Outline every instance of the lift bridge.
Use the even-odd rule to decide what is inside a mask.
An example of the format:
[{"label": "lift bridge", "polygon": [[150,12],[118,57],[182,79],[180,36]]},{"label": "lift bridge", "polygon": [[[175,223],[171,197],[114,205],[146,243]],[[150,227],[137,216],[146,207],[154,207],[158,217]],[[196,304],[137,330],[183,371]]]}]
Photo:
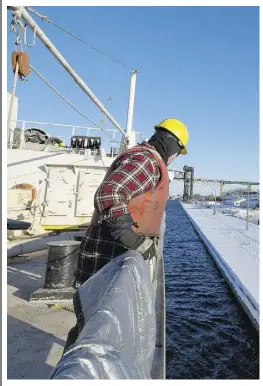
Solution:
[{"label": "lift bridge", "polygon": [[236,181],[232,180],[226,180],[208,179],[196,177],[194,175],[194,167],[190,167],[185,165],[182,170],[174,169],[168,169],[170,177],[174,180],[183,180],[184,182],[183,200],[187,202],[193,197],[193,190],[194,184],[204,185],[209,185],[220,186],[220,197],[222,197],[224,192],[224,186],[228,184],[237,185],[235,184],[246,185],[249,191],[252,185],[259,185],[259,182]]}]

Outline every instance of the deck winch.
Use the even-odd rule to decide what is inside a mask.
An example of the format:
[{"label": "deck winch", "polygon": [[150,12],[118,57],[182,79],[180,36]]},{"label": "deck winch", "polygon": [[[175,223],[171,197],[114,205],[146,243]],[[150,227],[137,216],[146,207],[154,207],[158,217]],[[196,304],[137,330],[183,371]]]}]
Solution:
[{"label": "deck winch", "polygon": [[88,136],[73,136],[71,139],[71,147],[74,148],[82,149],[99,150],[101,146],[101,139],[100,137]]}]

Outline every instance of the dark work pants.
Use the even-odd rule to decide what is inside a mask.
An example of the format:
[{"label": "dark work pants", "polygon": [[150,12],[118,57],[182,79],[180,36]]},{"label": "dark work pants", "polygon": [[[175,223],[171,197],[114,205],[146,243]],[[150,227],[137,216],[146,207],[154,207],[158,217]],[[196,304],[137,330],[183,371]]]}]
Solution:
[{"label": "dark work pants", "polygon": [[78,328],[77,324],[72,328],[71,328],[68,334],[68,335],[64,348],[63,354],[64,354],[68,347],[72,345],[76,340],[78,336]]}]

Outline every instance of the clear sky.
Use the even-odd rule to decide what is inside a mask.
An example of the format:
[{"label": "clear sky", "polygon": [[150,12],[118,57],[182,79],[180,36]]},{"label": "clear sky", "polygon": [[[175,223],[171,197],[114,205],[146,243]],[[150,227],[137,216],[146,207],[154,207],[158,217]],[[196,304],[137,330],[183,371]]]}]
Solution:
[{"label": "clear sky", "polygon": [[[150,138],[155,124],[168,117],[176,117],[186,124],[190,133],[188,155],[179,157],[171,166],[181,169],[185,164],[195,166],[195,174],[201,177],[255,181],[259,179],[259,7],[103,7],[34,7],[40,12],[58,24],[109,54],[139,70],[137,81],[133,127]],[[33,16],[52,41],[102,102],[113,97],[107,108],[124,128],[126,123],[130,70],[119,65],[38,18]],[[87,125],[87,121],[70,108],[32,72],[27,82],[19,82],[17,92],[19,99],[19,119]],[[35,46],[27,49],[30,55],[32,65],[80,109],[97,123],[103,116],[38,39]],[[13,76],[9,59],[14,46],[14,35],[8,32],[8,91],[11,91]],[[53,134],[62,135],[62,131],[53,130]],[[29,31],[28,39],[31,43],[32,35]],[[10,10],[7,21],[11,20]]]}]

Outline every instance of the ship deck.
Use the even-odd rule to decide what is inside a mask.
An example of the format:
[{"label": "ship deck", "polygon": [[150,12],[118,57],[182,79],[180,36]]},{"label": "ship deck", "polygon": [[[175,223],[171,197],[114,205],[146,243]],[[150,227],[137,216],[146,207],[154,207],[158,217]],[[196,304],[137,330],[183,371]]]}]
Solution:
[{"label": "ship deck", "polygon": [[[43,287],[44,283],[47,255],[47,250],[35,252],[24,256],[8,259],[7,273],[7,326],[8,334],[7,338],[8,354],[8,364],[7,375],[8,379],[48,379],[52,369],[58,362],[62,354],[68,331],[75,323],[75,314],[67,310],[59,308],[55,309],[50,305],[58,302],[53,301],[48,304],[42,301],[38,302],[29,301],[30,294],[36,290]],[[72,309],[72,301],[58,303]]]}]

